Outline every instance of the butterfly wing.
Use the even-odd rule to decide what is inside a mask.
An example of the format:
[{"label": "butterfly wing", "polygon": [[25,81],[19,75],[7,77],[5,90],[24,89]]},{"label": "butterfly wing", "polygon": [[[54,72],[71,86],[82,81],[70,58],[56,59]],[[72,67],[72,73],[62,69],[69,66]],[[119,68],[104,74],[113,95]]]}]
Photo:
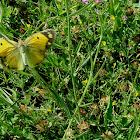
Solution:
[{"label": "butterfly wing", "polygon": [[29,37],[24,41],[25,49],[25,62],[31,67],[35,67],[39,64],[43,62],[45,58],[45,53],[47,48],[48,50],[52,45],[54,41],[55,37],[55,31],[50,29],[48,30],[46,30],[36,33]]},{"label": "butterfly wing", "polygon": [[24,68],[24,64],[22,58],[22,56],[18,48],[18,43],[14,41],[2,39],[0,39],[0,58],[2,65],[12,69],[23,70]]}]

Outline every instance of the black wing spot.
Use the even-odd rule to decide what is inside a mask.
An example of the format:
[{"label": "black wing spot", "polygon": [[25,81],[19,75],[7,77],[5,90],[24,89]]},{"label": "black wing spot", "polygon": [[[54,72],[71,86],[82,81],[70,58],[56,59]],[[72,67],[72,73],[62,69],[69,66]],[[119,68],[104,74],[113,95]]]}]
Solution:
[{"label": "black wing spot", "polygon": [[37,38],[38,39],[39,39],[38,35]]},{"label": "black wing spot", "polygon": [[0,43],[1,46],[4,44]]}]

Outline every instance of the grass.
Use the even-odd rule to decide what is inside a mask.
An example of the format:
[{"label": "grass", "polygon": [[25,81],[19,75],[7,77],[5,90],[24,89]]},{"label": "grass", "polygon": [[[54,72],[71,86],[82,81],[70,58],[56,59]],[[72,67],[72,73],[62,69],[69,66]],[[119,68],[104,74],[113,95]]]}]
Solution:
[{"label": "grass", "polygon": [[27,33],[23,36],[23,40],[35,32],[51,28],[56,31],[56,39],[52,48],[47,51],[45,62],[34,69],[26,67],[24,71],[18,71],[5,68],[0,70],[0,139],[64,139],[77,139],[81,140],[94,139],[102,139],[109,140],[113,139],[126,140],[124,139],[133,140],[139,139],[140,135],[139,125],[140,123],[140,102],[139,98],[140,94],[140,65],[139,30],[139,4],[137,0],[123,1],[102,1],[100,2],[89,0],[87,4],[78,0],[66,0],[48,1],[42,0],[30,1],[10,0],[6,1],[2,0],[0,7],[0,37],[8,38],[17,41],[26,31]]}]

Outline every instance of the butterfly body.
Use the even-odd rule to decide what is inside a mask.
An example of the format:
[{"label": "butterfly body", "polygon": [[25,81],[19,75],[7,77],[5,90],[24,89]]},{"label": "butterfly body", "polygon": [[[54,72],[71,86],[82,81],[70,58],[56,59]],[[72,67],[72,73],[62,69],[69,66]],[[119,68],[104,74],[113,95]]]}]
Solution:
[{"label": "butterfly body", "polygon": [[52,45],[54,41],[55,37],[55,31],[50,29],[51,30],[47,30],[39,32],[34,34],[29,37],[23,42],[20,39],[18,43],[14,41],[2,39],[0,39],[0,59],[2,64],[7,67],[13,69],[23,70],[25,65],[29,65],[31,67],[35,67],[39,64],[43,62],[45,58],[45,54],[46,50],[50,48]]}]

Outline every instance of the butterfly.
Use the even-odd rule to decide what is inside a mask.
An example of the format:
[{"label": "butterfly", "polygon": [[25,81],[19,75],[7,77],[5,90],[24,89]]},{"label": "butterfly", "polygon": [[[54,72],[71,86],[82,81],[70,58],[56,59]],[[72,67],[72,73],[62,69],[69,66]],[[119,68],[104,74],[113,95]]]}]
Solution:
[{"label": "butterfly", "polygon": [[34,34],[29,37],[23,42],[20,40],[17,42],[11,40],[7,40],[2,38],[0,38],[0,59],[1,63],[3,66],[11,69],[22,70],[24,69],[25,65],[27,65],[32,68],[36,67],[37,66],[44,61],[46,55],[45,54],[47,49],[49,49],[52,45],[55,39],[55,31],[51,29],[48,29]]}]

